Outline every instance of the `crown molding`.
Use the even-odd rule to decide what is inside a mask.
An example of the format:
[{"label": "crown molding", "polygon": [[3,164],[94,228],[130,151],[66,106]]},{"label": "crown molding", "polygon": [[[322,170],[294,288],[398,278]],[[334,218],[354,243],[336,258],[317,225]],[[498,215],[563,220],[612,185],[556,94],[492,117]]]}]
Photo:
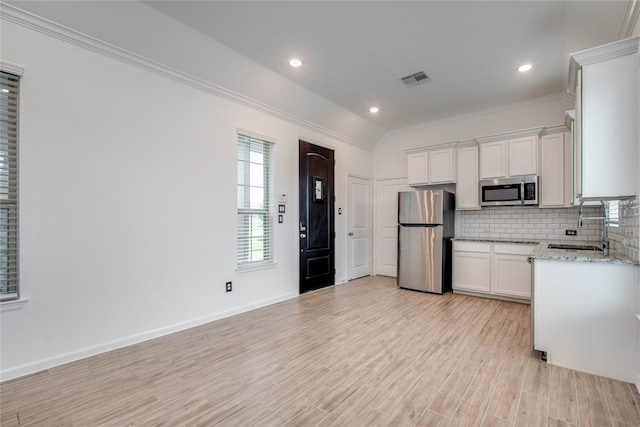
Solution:
[{"label": "crown molding", "polygon": [[620,39],[624,39],[632,36],[634,30],[640,15],[640,0],[628,0],[628,4],[618,37]]},{"label": "crown molding", "polygon": [[459,141],[454,141],[450,142],[442,143],[431,145],[418,147],[405,149],[403,150],[406,154],[419,153],[427,151],[439,150],[440,149],[455,148],[459,145]]},{"label": "crown molding", "polygon": [[544,128],[540,135],[541,136],[567,132],[571,130],[570,125],[564,124],[557,124],[559,125],[549,126]]},{"label": "crown molding", "polygon": [[432,127],[480,117],[511,110],[515,108],[524,107],[550,101],[557,99],[561,99],[573,102],[575,98],[563,93],[559,93],[541,97],[495,107],[479,110],[473,112],[452,116],[446,118],[429,121],[414,125],[389,131],[382,137],[374,147],[374,151],[380,148],[391,137],[409,132],[417,131]]},{"label": "crown molding", "polygon": [[371,148],[347,136],[292,114],[198,77],[101,40],[45,18],[39,16],[9,4],[2,3],[0,9],[0,18],[5,20],[87,50],[172,80],[237,103],[253,109],[304,127],[329,137],[334,138],[367,151],[372,151]]},{"label": "crown molding", "polygon": [[575,95],[577,84],[577,75],[579,70],[584,66],[636,53],[640,48],[640,37],[635,37],[617,41],[578,52],[570,54],[569,75],[567,91],[570,95]]},{"label": "crown molding", "polygon": [[480,144],[491,142],[506,140],[535,135],[539,137],[542,133],[545,127],[538,127],[526,129],[507,132],[480,137],[474,139]]}]

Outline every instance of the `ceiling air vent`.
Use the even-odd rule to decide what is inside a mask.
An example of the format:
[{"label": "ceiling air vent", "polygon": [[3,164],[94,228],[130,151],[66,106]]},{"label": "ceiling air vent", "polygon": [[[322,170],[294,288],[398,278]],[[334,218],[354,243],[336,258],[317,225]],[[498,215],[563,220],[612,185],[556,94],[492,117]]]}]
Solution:
[{"label": "ceiling air vent", "polygon": [[400,79],[405,85],[410,86],[414,86],[429,81],[429,77],[422,71],[407,75],[407,76],[403,77]]}]

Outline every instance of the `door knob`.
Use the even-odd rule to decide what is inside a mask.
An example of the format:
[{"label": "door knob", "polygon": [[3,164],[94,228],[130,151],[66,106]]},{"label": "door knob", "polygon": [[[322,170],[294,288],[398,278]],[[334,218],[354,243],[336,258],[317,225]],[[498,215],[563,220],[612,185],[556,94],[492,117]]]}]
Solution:
[{"label": "door knob", "polygon": [[300,238],[302,239],[306,238],[306,234],[304,233],[300,233]]},{"label": "door knob", "polygon": [[349,232],[348,234],[349,236],[353,236],[355,234],[353,232]]}]

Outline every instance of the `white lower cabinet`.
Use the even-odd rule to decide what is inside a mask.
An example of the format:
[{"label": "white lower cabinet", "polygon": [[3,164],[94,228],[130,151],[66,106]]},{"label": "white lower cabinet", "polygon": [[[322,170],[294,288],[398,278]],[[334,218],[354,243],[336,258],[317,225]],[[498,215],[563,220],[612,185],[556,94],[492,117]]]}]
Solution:
[{"label": "white lower cabinet", "polygon": [[529,255],[535,246],[533,245],[507,244],[493,244],[493,272],[492,289],[495,294],[519,298],[530,299],[531,295],[531,265],[528,260]]},{"label": "white lower cabinet", "polygon": [[491,245],[487,243],[463,242],[453,241],[453,289],[487,293],[491,291],[490,273],[491,267]]},{"label": "white lower cabinet", "polygon": [[453,241],[453,290],[457,293],[481,294],[490,297],[522,301],[530,301],[531,293],[531,266],[528,261],[528,256],[535,247],[535,244],[524,244],[502,243]]},{"label": "white lower cabinet", "polygon": [[637,382],[638,356],[638,328],[636,316],[636,303],[637,285],[635,277],[635,266],[628,264],[547,260],[535,258],[534,263],[535,279],[532,311],[533,315],[533,327],[534,349],[546,352],[548,363],[567,368],[632,383]]}]

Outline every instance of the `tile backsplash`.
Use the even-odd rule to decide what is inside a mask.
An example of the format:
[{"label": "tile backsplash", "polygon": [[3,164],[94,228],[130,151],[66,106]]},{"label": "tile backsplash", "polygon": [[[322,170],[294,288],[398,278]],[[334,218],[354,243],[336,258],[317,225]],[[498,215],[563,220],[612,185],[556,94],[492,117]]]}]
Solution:
[{"label": "tile backsplash", "polygon": [[[578,228],[578,208],[564,208],[542,209],[535,207],[523,207],[512,206],[508,207],[486,207],[480,210],[470,211],[459,211],[460,233],[460,238],[489,239],[502,239],[528,241],[550,240],[559,241],[587,241],[599,243],[602,237],[602,222],[594,220],[590,221],[584,221],[582,228]],[[596,206],[583,207],[583,216],[601,216],[601,208]],[[566,236],[565,229],[577,230],[577,236]]]},{"label": "tile backsplash", "polygon": [[[578,227],[578,207],[568,208],[541,209],[537,207],[486,207],[481,210],[467,211],[458,211],[459,230],[460,238],[532,241],[548,240],[565,242],[584,241],[600,245],[602,238],[602,220],[584,220],[582,229]],[[617,226],[610,225],[608,229],[611,254],[638,261],[640,252],[639,248],[640,232],[640,204],[636,198],[619,202],[619,222]],[[599,206],[583,206],[583,217],[602,217],[602,208]],[[577,236],[567,236],[564,230],[577,230]]]},{"label": "tile backsplash", "polygon": [[638,201],[635,197],[634,199],[619,201],[619,223],[617,227],[613,226],[609,227],[608,233],[610,241],[610,247],[613,254],[626,258],[635,260],[639,260],[639,242],[640,220],[639,214],[640,208]]}]

